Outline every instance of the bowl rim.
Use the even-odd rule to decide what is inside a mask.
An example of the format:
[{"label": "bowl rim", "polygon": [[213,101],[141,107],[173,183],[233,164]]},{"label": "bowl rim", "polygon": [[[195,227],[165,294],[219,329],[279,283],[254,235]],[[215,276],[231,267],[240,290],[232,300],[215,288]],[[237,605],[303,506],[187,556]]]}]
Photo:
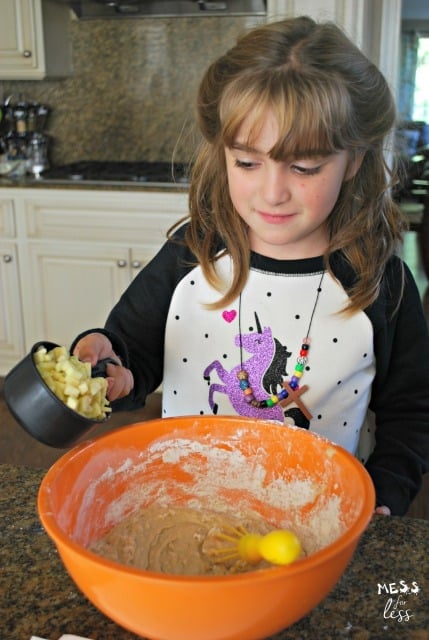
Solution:
[{"label": "bowl rim", "polygon": [[219,575],[192,575],[168,574],[163,572],[141,569],[111,560],[96,553],[69,537],[57,523],[49,506],[50,487],[59,476],[69,461],[81,455],[87,449],[125,429],[135,429],[143,427],[149,423],[175,423],[179,417],[158,418],[153,420],[136,422],[114,429],[77,445],[60,457],[48,470],[41,482],[37,497],[37,508],[39,517],[46,532],[56,545],[60,554],[63,547],[83,556],[92,563],[113,569],[122,574],[131,574],[135,576],[159,581],[187,583],[220,583],[237,582],[249,579],[263,581],[273,577],[278,578],[308,571],[314,567],[325,562],[352,545],[356,546],[371,520],[375,507],[375,490],[372,480],[363,464],[352,454],[340,445],[319,434],[291,425],[282,424],[275,421],[260,420],[238,416],[194,416],[179,416],[180,420],[195,420],[232,422],[239,425],[251,424],[261,427],[268,424],[272,427],[285,428],[299,431],[306,437],[315,437],[333,448],[358,470],[364,491],[361,508],[353,524],[333,541],[321,549],[286,566],[274,566],[235,574]]}]

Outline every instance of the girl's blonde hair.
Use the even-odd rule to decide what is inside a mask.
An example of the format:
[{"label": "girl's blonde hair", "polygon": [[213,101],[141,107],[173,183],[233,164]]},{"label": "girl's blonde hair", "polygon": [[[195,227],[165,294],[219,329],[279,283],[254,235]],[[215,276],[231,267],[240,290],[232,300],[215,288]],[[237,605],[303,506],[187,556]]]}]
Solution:
[{"label": "girl's blonde hair", "polygon": [[[189,197],[190,219],[186,240],[197,259],[208,281],[220,291],[220,299],[212,308],[228,305],[242,290],[249,274],[250,252],[246,225],[234,208],[229,196],[224,147],[231,147],[244,120],[250,123],[251,137],[256,136],[268,108],[274,113],[279,124],[280,138],[270,152],[272,158],[279,161],[316,153],[326,153],[348,150],[352,162],[360,154],[364,158],[355,176],[344,183],[337,202],[328,219],[329,247],[325,258],[329,270],[329,256],[336,251],[341,252],[356,274],[355,284],[350,291],[349,311],[366,308],[378,297],[386,263],[402,238],[405,224],[400,210],[391,197],[392,173],[386,165],[384,143],[396,119],[394,101],[386,81],[381,73],[344,34],[337,26],[331,23],[317,23],[306,16],[268,24],[254,29],[239,39],[236,45],[209,67],[200,84],[197,103],[198,122],[203,138],[192,172]],[[232,281],[226,290],[215,269],[220,247],[231,256],[234,268]]]}]

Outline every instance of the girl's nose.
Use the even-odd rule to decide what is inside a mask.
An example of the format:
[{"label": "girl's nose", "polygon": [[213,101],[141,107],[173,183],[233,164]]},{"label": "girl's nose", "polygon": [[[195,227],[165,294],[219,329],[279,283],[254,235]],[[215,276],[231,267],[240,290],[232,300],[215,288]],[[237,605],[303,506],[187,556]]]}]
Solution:
[{"label": "girl's nose", "polygon": [[264,173],[262,185],[262,190],[264,198],[268,204],[272,206],[279,205],[290,199],[290,193],[287,180],[286,167],[276,163],[271,166],[267,167],[267,169]]}]

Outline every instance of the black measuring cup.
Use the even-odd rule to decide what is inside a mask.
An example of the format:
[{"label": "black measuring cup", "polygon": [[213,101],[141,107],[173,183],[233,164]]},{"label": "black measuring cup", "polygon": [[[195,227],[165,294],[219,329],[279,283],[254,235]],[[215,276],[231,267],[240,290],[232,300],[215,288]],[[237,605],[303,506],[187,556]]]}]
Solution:
[{"label": "black measuring cup", "polygon": [[[32,437],[49,446],[60,448],[67,448],[73,446],[99,424],[106,422],[110,418],[110,413],[102,420],[96,420],[87,418],[74,411],[65,404],[50,390],[37,369],[34,359],[34,353],[41,347],[45,347],[48,351],[60,345],[54,343],[42,341],[34,344],[29,354],[16,365],[5,377],[3,388],[3,394],[7,405],[11,413],[17,421]],[[110,363],[117,364],[114,360],[107,358],[98,362],[92,370],[92,377],[106,376],[106,365]]]}]

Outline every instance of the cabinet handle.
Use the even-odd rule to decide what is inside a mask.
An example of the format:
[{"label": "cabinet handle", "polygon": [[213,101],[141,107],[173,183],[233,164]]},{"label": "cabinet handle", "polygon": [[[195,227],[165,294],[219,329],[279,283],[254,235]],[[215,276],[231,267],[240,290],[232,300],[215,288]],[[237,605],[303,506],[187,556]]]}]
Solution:
[{"label": "cabinet handle", "polygon": [[24,58],[28,58],[32,57],[32,52],[29,50],[24,50],[23,52],[23,56]]},{"label": "cabinet handle", "polygon": [[119,268],[123,268],[127,266],[127,261],[123,259],[119,259],[118,261],[117,259],[117,265]]},{"label": "cabinet handle", "polygon": [[6,263],[11,263],[12,261],[12,256],[8,254],[7,254],[3,256],[3,261]]},{"label": "cabinet handle", "polygon": [[142,263],[140,260],[133,260],[132,263],[132,268],[137,269],[141,267]]}]

